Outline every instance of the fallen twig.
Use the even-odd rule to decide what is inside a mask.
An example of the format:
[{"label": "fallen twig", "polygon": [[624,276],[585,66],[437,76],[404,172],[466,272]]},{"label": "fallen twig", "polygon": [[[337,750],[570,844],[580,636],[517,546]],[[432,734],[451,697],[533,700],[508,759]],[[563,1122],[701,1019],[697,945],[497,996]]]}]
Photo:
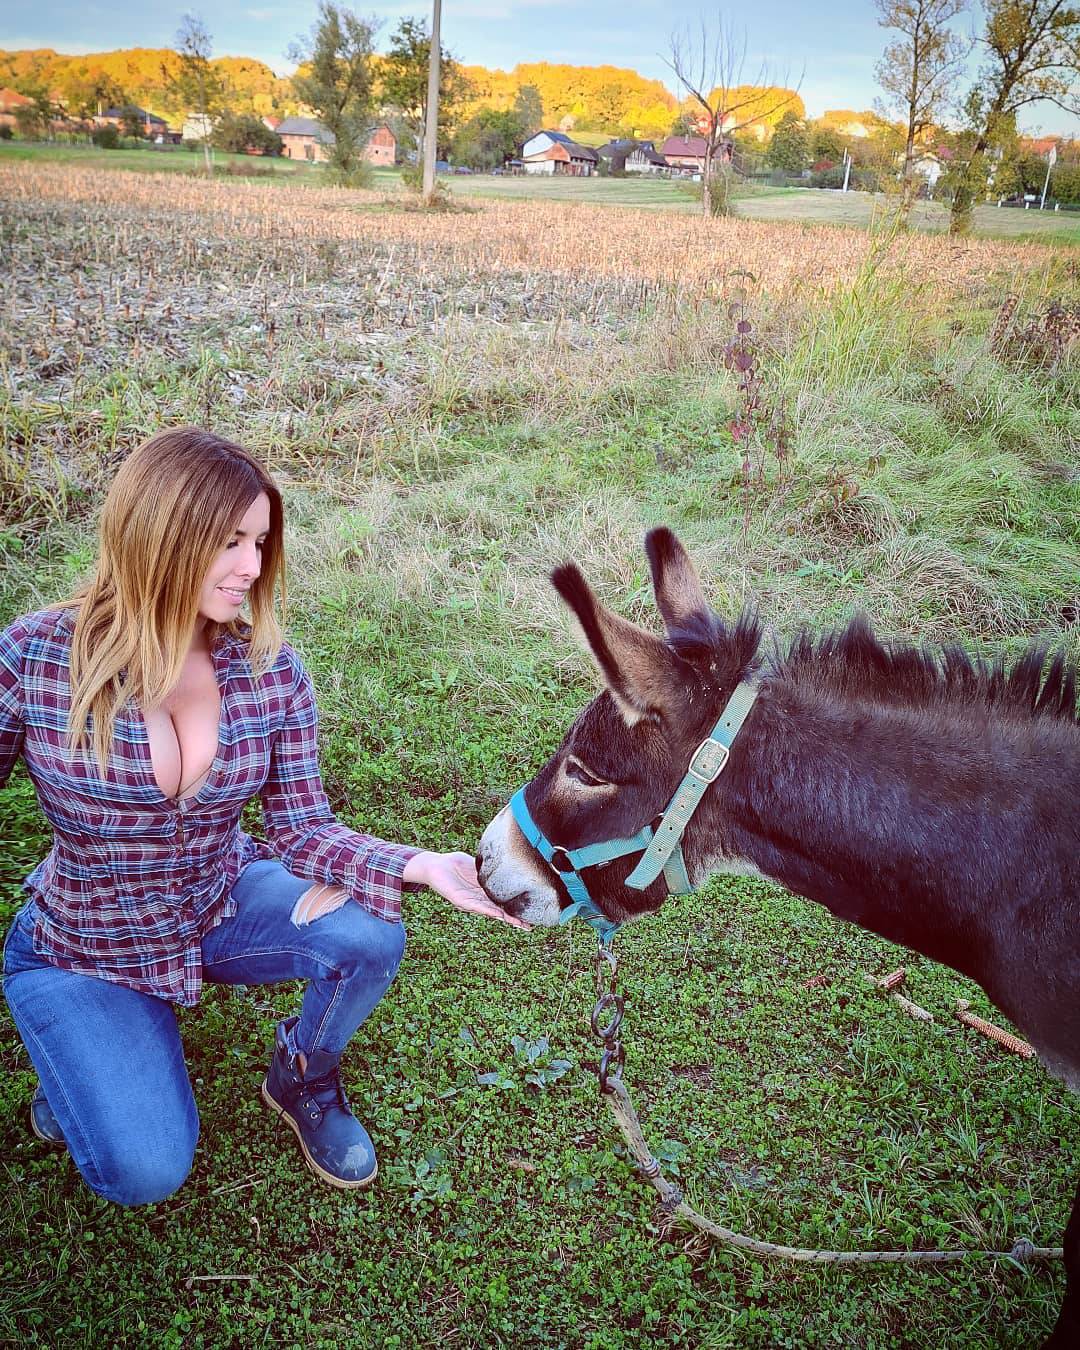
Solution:
[{"label": "fallen twig", "polygon": [[887,993],[906,1014],[920,1021],[930,1023],[934,1021],[933,1014],[910,1000],[898,992],[898,988],[906,978],[906,969],[902,967],[885,976],[877,977],[864,973],[864,978],[881,990]]},{"label": "fallen twig", "polygon": [[191,1289],[195,1282],[247,1281],[253,1280],[256,1276],[249,1274],[227,1273],[229,1274],[210,1274],[189,1276],[185,1282],[185,1288]]}]

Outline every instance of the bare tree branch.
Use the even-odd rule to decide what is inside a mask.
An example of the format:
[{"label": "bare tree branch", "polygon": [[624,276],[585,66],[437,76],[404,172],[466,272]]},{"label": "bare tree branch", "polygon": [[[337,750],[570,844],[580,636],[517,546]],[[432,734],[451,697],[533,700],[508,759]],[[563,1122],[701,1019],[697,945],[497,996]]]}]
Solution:
[{"label": "bare tree branch", "polygon": [[668,53],[661,57],[685,92],[701,109],[702,138],[706,147],[703,177],[703,211],[711,215],[714,165],[723,161],[727,139],[750,125],[774,119],[777,114],[799,98],[799,85],[792,89],[775,85],[766,61],[761,63],[754,81],[745,81],[744,74],[747,52],[746,30],[739,30],[720,13],[711,27],[702,15],[698,32],[692,36],[689,29],[671,33]]}]

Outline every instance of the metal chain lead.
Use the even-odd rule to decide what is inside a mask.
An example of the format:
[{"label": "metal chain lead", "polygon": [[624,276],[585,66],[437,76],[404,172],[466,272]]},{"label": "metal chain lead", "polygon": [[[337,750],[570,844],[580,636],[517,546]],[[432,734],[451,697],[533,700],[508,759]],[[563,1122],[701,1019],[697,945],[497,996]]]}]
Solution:
[{"label": "metal chain lead", "polygon": [[[625,1054],[619,1033],[624,1013],[624,998],[617,991],[618,959],[610,943],[600,939],[597,948],[596,981],[597,999],[590,1018],[591,1027],[602,1048],[598,1077],[601,1094],[611,1093],[615,1090],[608,1077],[619,1080],[625,1059]],[[606,975],[608,988],[604,988]]]}]

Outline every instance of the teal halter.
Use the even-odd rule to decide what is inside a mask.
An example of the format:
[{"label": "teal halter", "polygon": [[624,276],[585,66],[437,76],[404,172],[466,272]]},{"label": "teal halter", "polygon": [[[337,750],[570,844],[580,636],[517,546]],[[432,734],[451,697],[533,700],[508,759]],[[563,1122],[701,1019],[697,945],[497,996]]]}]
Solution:
[{"label": "teal halter", "polygon": [[509,803],[513,817],[525,838],[558,875],[571,898],[571,904],[560,913],[560,924],[580,916],[594,929],[603,945],[609,945],[621,925],[610,920],[593,901],[581,871],[639,851],[643,855],[625,883],[639,891],[652,883],[662,871],[671,896],[692,893],[681,845],[682,835],[706,791],[726,766],[731,746],[758,695],[758,683],[743,680],[733,693],[711,733],[694,751],[684,777],[672,797],[656,829],[649,824],[632,837],[607,840],[568,850],[553,844],[534,821],[525,800],[525,787],[518,790]]}]

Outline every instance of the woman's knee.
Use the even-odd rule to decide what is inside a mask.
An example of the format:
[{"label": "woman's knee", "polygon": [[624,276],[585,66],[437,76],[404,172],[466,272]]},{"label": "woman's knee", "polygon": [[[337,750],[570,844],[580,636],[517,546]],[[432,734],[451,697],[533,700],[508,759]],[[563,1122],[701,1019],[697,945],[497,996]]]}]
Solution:
[{"label": "woman's knee", "polygon": [[125,1207],[133,1207],[157,1203],[167,1198],[180,1188],[190,1173],[194,1156],[194,1146],[173,1151],[159,1149],[140,1156],[128,1156],[97,1169],[97,1176],[83,1176],[95,1193],[112,1202]]},{"label": "woman's knee", "polygon": [[368,959],[372,965],[378,967],[387,979],[392,979],[401,963],[405,951],[406,935],[403,922],[392,923],[380,920],[375,920],[380,931],[369,949]]},{"label": "woman's knee", "polygon": [[344,921],[338,965],[342,975],[358,974],[369,979],[385,980],[387,984],[392,980],[403,958],[406,938],[404,926],[401,922],[394,923],[375,918],[356,907],[342,912]]}]

